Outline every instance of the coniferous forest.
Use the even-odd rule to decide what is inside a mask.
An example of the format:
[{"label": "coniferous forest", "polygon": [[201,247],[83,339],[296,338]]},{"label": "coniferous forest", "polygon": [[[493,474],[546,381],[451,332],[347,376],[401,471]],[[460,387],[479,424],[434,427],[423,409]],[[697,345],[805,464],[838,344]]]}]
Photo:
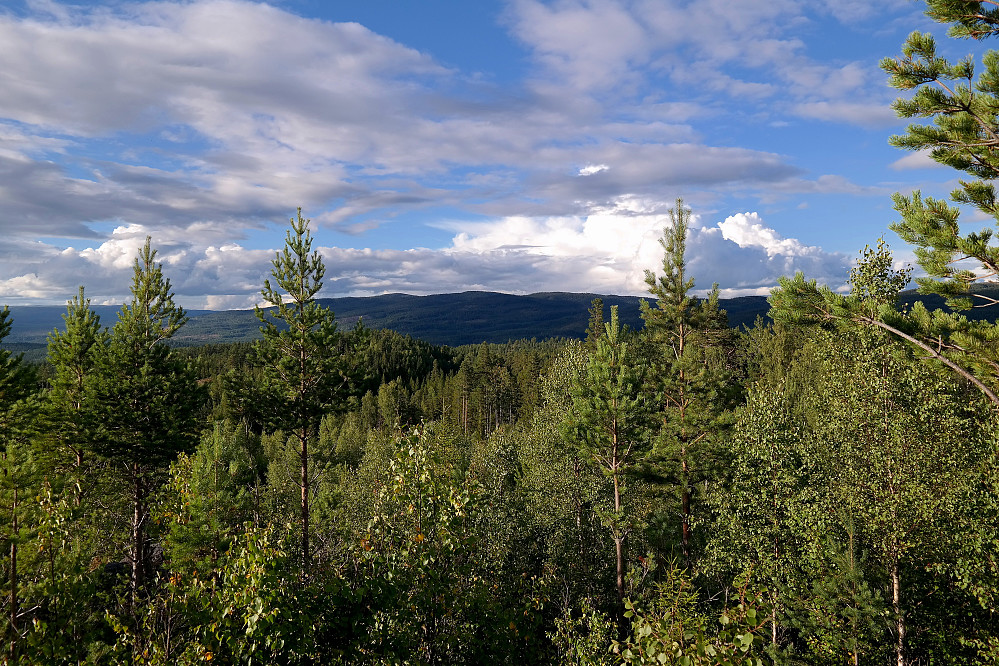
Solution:
[{"label": "coniferous forest", "polygon": [[[12,664],[939,664],[999,664],[999,325],[961,312],[995,303],[970,287],[999,275],[999,251],[988,232],[967,233],[958,225],[958,208],[917,193],[895,196],[896,233],[916,250],[920,291],[947,297],[951,311],[898,304],[913,269],[897,267],[883,240],[861,251],[844,294],[800,276],[782,278],[771,297],[771,321],[735,331],[718,305],[718,287],[701,299],[684,260],[689,211],[679,199],[664,226],[661,265],[649,268],[640,331],[621,325],[618,311],[594,300],[585,339],[444,347],[359,324],[346,330],[317,301],[326,268],[300,210],[261,290],[261,341],[187,348],[170,346],[186,321],[149,239],[136,257],[129,301],[109,329],[90,308],[83,286],[68,304],[64,326],[50,334],[47,361],[33,365],[0,347],[0,522],[3,661]],[[896,88],[915,92],[895,104],[900,116],[934,119],[891,140],[971,175],[951,199],[996,218],[998,55],[987,55],[977,78],[971,60],[952,64],[937,56],[932,37],[913,32],[899,57],[882,62]],[[999,31],[999,12],[965,0],[929,0],[929,13],[959,37],[984,39]],[[12,328],[7,308],[0,313],[0,344]]]}]

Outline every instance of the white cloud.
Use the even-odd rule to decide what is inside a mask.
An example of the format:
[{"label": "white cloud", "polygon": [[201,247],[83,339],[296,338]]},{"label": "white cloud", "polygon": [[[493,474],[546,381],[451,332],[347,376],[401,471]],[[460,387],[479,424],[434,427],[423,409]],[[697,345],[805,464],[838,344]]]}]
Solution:
[{"label": "white cloud", "polygon": [[826,0],[818,9],[830,13],[838,19],[845,22],[854,23],[871,19],[878,11],[882,11],[887,8],[900,9],[909,4],[906,0],[880,0],[876,3],[866,0]]},{"label": "white cloud", "polygon": [[779,254],[790,256],[800,256],[821,252],[821,248],[805,246],[795,239],[789,239],[783,238],[773,229],[766,227],[758,214],[754,212],[746,212],[727,217],[724,221],[718,224],[724,238],[735,243],[741,248],[752,247],[758,247],[764,250],[769,258]]},{"label": "white cloud", "polygon": [[[511,217],[463,225],[448,247],[439,249],[383,250],[331,247],[321,248],[328,269],[323,296],[370,295],[391,292],[422,294],[482,289],[521,293],[565,291],[644,295],[644,271],[661,267],[662,249],[658,243],[666,217],[650,210],[659,204],[636,199],[622,201],[615,211],[574,217]],[[717,281],[729,296],[763,293],[774,285],[778,276],[804,270],[810,277],[841,285],[849,272],[846,258],[781,236],[754,213],[739,213],[713,225],[702,216],[692,218],[688,247],[688,261],[700,291]],[[22,243],[0,263],[0,302],[66,302],[82,281],[94,302],[119,303],[127,299],[134,259],[149,230],[133,223],[115,228],[108,240],[92,247],[59,249],[42,243]],[[259,290],[271,270],[272,250],[253,250],[222,240],[223,229],[193,226],[154,236],[152,243],[181,304],[196,308],[249,307],[260,301]]]},{"label": "white cloud", "polygon": [[[538,63],[547,73],[546,85],[560,87],[563,95],[576,100],[612,89],[622,95],[617,104],[627,103],[629,93],[641,91],[643,106],[649,93],[641,84],[660,74],[674,85],[664,91],[659,79],[650,88],[672,102],[704,99],[706,91],[722,93],[730,99],[698,105],[702,108],[717,105],[727,109],[749,102],[778,101],[763,109],[770,114],[790,113],[804,118],[882,128],[896,120],[888,105],[892,97],[883,84],[883,75],[873,62],[820,63],[807,55],[805,36],[814,26],[815,13],[830,14],[842,22],[858,25],[859,20],[904,11],[904,4],[897,0],[877,5],[853,0],[838,0],[818,8],[793,0],[702,0],[694,3],[681,0],[640,0],[616,2],[605,0],[566,0],[548,5],[538,0],[520,0],[512,4],[511,23],[515,35],[531,48]],[[650,63],[646,70],[636,66]]]},{"label": "white cloud", "polygon": [[895,170],[909,170],[922,169],[945,168],[945,166],[933,160],[929,151],[918,151],[909,154],[893,162],[890,167]]},{"label": "white cloud", "polygon": [[[30,19],[0,15],[0,85],[5,93],[0,129],[0,182],[5,183],[0,229],[24,237],[94,238],[93,222],[120,221],[158,230],[206,219],[258,226],[298,204],[317,212],[316,220],[351,233],[364,233],[398,212],[476,199],[480,211],[491,215],[586,213],[621,196],[740,184],[760,187],[803,175],[780,155],[762,151],[702,145],[687,120],[714,112],[695,102],[651,96],[636,106],[614,94],[601,99],[564,95],[565,85],[505,91],[455,75],[424,54],[356,25],[307,20],[268,5],[235,0],[205,0],[201,2],[166,2],[42,13]],[[662,46],[644,39],[649,8],[597,0],[549,6],[527,1],[514,4],[515,27],[533,45],[551,28],[545,52],[555,67],[579,68],[579,77],[612,80]],[[33,157],[43,151],[64,153],[59,163]],[[732,26],[759,25],[730,10]],[[570,169],[572,164],[583,164],[584,186]]]},{"label": "white cloud", "polygon": [[514,0],[511,17],[515,34],[533,49],[536,55],[550,71],[578,90],[606,89],[634,79],[635,65],[644,63],[650,54],[652,37],[643,22],[623,4],[609,0],[581,0],[548,5],[536,0]]},{"label": "white cloud", "polygon": [[853,124],[865,127],[882,128],[898,125],[900,121],[894,110],[890,108],[889,101],[885,100],[872,103],[856,103],[844,101],[828,101],[806,102],[795,105],[794,110],[797,114],[807,118],[812,118],[832,122]]}]

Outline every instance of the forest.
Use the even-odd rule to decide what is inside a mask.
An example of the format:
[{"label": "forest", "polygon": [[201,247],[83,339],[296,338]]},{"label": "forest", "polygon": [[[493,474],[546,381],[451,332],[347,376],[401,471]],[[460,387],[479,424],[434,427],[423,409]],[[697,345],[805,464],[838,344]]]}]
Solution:
[{"label": "forest", "polygon": [[[48,359],[35,365],[0,347],[0,570],[2,659],[9,664],[747,664],[999,664],[999,348],[999,324],[963,313],[997,303],[973,286],[999,275],[999,252],[988,231],[967,233],[958,226],[958,209],[917,192],[895,195],[896,233],[916,251],[921,292],[946,297],[950,311],[898,301],[914,270],[897,266],[884,240],[862,250],[843,293],[798,275],[782,278],[771,296],[771,321],[736,330],[719,307],[717,286],[700,299],[685,259],[690,210],[678,199],[662,236],[663,264],[647,271],[640,330],[621,325],[619,309],[593,301],[585,341],[561,339],[445,347],[360,324],[345,330],[317,300],[326,268],[300,209],[261,289],[260,342],[171,347],[186,320],[149,238],[136,257],[130,299],[111,328],[102,325],[81,288],[48,341]],[[951,200],[999,217],[995,195],[999,54],[988,54],[978,79],[970,60],[952,64],[937,55],[931,36],[913,32],[899,57],[881,62],[896,88],[916,91],[894,105],[901,116],[934,119],[891,140],[969,174]],[[952,36],[982,39],[999,30],[999,12],[965,0],[929,0],[929,15],[951,26]],[[0,344],[13,323],[6,307],[0,314]]]}]

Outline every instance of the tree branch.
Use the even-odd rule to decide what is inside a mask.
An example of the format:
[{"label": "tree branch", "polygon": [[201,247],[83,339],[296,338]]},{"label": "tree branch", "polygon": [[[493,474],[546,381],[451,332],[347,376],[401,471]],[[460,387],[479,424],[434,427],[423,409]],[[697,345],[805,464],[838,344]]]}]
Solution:
[{"label": "tree branch", "polygon": [[999,409],[999,396],[974,375],[946,357],[929,345],[918,339],[890,325],[878,320],[866,317],[855,317],[854,321],[879,327],[919,347],[941,362],[971,383],[983,393]]}]

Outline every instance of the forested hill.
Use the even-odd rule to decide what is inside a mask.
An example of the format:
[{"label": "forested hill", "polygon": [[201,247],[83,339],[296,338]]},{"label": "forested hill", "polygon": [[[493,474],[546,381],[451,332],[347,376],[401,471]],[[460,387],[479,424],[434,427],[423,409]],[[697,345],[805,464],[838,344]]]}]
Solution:
[{"label": "forested hill", "polygon": [[[323,299],[319,302],[333,310],[342,327],[352,327],[360,317],[368,327],[393,330],[433,344],[460,345],[534,338],[543,339],[558,337],[579,338],[584,337],[591,301],[602,297],[607,313],[611,305],[619,305],[621,322],[633,328],[640,328],[639,297],[553,292],[522,296],[490,292],[470,291],[461,293],[420,296],[401,294]],[[189,311],[190,321],[173,340],[182,345],[251,340],[259,337],[259,323],[252,310]],[[9,347],[42,345],[53,329],[63,327],[62,314],[66,313],[63,306],[12,306],[13,331],[7,341]],[[765,315],[768,307],[765,297],[722,299],[722,307],[728,311],[731,326],[750,325],[758,315]],[[114,325],[118,310],[117,306],[94,306],[104,325]]]},{"label": "forested hill", "polygon": [[[637,330],[642,326],[639,310],[640,297],[554,292],[518,295],[479,291],[419,296],[398,293],[369,297],[346,297],[319,300],[333,310],[342,328],[351,328],[360,317],[368,327],[393,330],[433,344],[454,346],[484,342],[503,343],[514,339],[584,338],[590,304],[594,298],[603,298],[606,313],[611,305],[618,305],[621,322]],[[191,309],[189,322],[174,339],[174,343],[183,346],[252,340],[259,337],[259,323],[252,310],[211,311]],[[16,350],[30,352],[44,347],[46,337],[56,328],[63,328],[64,306],[16,306],[11,308],[13,329],[4,346]],[[727,311],[731,327],[751,326],[758,316],[766,317],[769,309],[765,296],[721,299],[720,306]],[[900,298],[902,307],[909,307],[917,300],[922,300],[930,310],[944,306],[942,299],[906,291]],[[112,326],[116,320],[119,306],[91,306],[105,325]],[[994,307],[968,311],[969,318],[995,320]]]}]

